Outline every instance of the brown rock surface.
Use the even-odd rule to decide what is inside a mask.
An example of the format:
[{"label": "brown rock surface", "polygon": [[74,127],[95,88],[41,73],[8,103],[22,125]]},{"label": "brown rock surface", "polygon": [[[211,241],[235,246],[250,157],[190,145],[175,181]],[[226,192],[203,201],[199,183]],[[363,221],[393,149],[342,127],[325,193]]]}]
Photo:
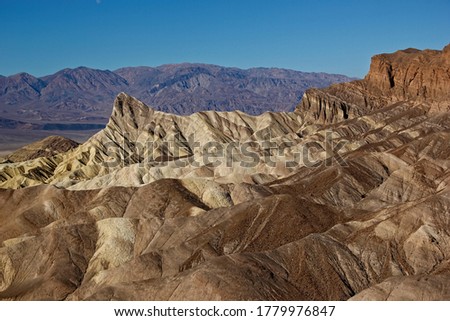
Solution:
[{"label": "brown rock surface", "polygon": [[406,100],[416,100],[431,103],[436,110],[450,111],[450,45],[447,45],[442,51],[436,50],[426,50],[422,51],[412,48],[398,51],[392,54],[383,54],[374,56],[371,63],[370,70],[365,79],[369,90],[373,93],[383,96],[390,96],[399,101]]},{"label": "brown rock surface", "polygon": [[[204,112],[182,117],[156,111],[126,94],[118,95],[108,126],[85,143],[68,152],[11,164],[0,164],[0,178],[4,189],[0,189],[0,299],[11,300],[359,300],[448,300],[450,295],[450,113],[436,110],[434,103],[448,99],[436,89],[434,97],[398,98],[397,89],[377,94],[375,89],[383,83],[369,75],[365,80],[306,93],[304,105],[311,107],[303,113],[266,113],[257,117],[238,112]],[[246,168],[240,162],[249,150],[238,150],[222,157],[222,164],[205,159],[206,150],[195,145],[203,146],[212,141],[216,148],[232,143],[248,143],[260,160]],[[422,53],[408,51],[394,54],[402,57],[400,68]],[[302,156],[292,167],[283,162],[299,151]],[[197,135],[194,142],[188,138],[193,134]],[[180,161],[191,161],[182,167]]]},{"label": "brown rock surface", "polygon": [[67,138],[59,136],[50,136],[34,143],[25,146],[17,150],[13,153],[7,156],[6,159],[10,162],[21,162],[34,159],[41,157],[51,157],[60,153],[63,153],[73,149],[79,145],[79,143]]},{"label": "brown rock surface", "polygon": [[297,108],[298,112],[305,113],[308,120],[325,123],[332,123],[359,116],[375,109],[382,108],[389,104],[406,101],[413,102],[432,112],[450,112],[450,43],[442,50],[419,50],[411,48],[393,53],[375,55],[372,59],[369,72],[363,80],[356,80],[349,83],[336,84],[324,89],[311,89],[306,91],[302,100]]}]

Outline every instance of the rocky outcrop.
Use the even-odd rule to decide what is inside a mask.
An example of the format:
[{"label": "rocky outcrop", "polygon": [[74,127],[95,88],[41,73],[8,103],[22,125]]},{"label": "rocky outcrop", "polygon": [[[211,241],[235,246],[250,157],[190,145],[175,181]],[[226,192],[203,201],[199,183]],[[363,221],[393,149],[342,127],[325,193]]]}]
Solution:
[{"label": "rocky outcrop", "polygon": [[407,101],[422,105],[423,110],[428,110],[433,113],[450,111],[450,44],[442,50],[423,50],[411,49],[401,50],[391,54],[382,54],[373,56],[369,72],[363,80],[357,80],[349,83],[337,84],[325,89],[311,89],[306,91],[297,109],[299,113],[306,113],[306,117],[312,121],[318,121],[324,123],[333,123],[365,114],[387,105]]},{"label": "rocky outcrop", "polygon": [[19,149],[6,157],[6,160],[13,163],[18,162],[22,162],[34,159],[41,157],[51,157],[61,153],[67,152],[77,147],[79,143],[64,137],[58,136],[50,136],[44,139],[28,145],[27,145]]},{"label": "rocky outcrop", "polygon": [[333,96],[317,89],[310,89],[302,97],[300,110],[308,116],[308,120],[312,122],[329,123],[339,122],[354,116],[354,112],[358,112],[358,108],[354,111],[352,106],[336,96]]},{"label": "rocky outcrop", "polygon": [[369,91],[377,95],[391,97],[394,101],[411,100],[431,104],[434,111],[450,111],[450,44],[441,51],[437,50],[421,50],[411,49],[401,50],[391,54],[384,54],[373,56],[369,73],[365,78],[365,82]]}]

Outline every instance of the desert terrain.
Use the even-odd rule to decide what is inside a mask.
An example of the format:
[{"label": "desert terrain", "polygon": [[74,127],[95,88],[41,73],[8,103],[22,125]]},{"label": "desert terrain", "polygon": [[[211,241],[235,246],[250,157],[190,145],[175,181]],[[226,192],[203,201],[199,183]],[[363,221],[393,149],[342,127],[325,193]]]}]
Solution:
[{"label": "desert terrain", "polygon": [[265,112],[257,116],[238,111],[201,111],[186,115],[178,115],[154,109],[126,92],[117,94],[107,126],[81,144],[55,135],[6,157],[0,168],[0,298],[4,300],[450,300],[450,48],[449,44],[442,50],[401,50],[394,53],[374,55],[366,78],[305,91],[294,111]]}]

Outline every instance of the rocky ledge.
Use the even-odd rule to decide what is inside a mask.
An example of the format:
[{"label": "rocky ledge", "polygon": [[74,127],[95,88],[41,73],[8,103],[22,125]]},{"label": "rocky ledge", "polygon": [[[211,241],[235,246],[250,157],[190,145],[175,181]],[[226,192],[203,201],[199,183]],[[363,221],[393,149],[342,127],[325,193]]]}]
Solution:
[{"label": "rocky ledge", "polygon": [[376,55],[372,58],[369,72],[363,80],[357,80],[352,82],[333,85],[325,89],[311,89],[306,91],[301,102],[297,108],[298,112],[307,114],[308,119],[325,123],[333,123],[358,116],[386,106],[386,105],[406,101],[419,105],[425,110],[433,113],[450,112],[450,43],[442,50],[419,50],[411,48],[397,51],[393,53]]}]

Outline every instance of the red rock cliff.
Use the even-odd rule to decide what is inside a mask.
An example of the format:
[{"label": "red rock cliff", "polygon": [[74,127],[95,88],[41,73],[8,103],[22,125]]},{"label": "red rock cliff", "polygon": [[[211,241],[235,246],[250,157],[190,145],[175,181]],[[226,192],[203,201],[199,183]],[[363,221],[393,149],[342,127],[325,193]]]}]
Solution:
[{"label": "red rock cliff", "polygon": [[409,100],[416,100],[431,103],[435,109],[444,110],[448,109],[450,100],[450,45],[447,45],[442,51],[438,50],[425,50],[409,49],[403,50],[390,54],[382,54],[374,56],[372,59],[369,73],[365,78],[367,89],[374,94],[391,97],[394,101]]},{"label": "red rock cliff", "polygon": [[393,103],[404,101],[410,101],[423,105],[425,109],[431,112],[450,112],[450,43],[442,50],[426,50],[408,49],[389,54],[380,54],[373,57],[371,63],[370,70],[364,79],[351,82],[333,85],[325,89],[313,89],[306,91],[296,111],[305,114],[306,119],[314,122],[333,123],[367,113],[375,109],[381,108]]}]

